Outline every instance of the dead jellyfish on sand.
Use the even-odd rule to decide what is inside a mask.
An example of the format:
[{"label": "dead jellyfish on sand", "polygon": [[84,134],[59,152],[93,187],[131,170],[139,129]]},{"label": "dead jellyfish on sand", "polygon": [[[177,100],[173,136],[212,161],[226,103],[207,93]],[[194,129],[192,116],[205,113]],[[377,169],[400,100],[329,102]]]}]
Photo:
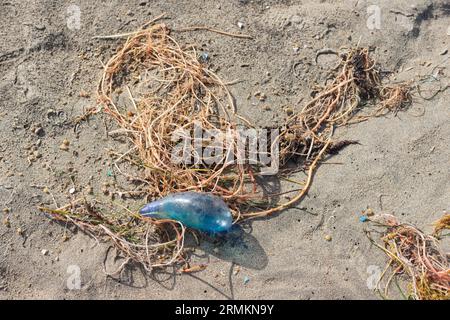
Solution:
[{"label": "dead jellyfish on sand", "polygon": [[231,212],[227,205],[221,198],[210,193],[192,192],[182,192],[178,193],[172,194],[152,202],[144,206],[140,211],[141,215],[154,218],[177,220],[187,227],[210,233],[219,233],[228,231],[232,225],[232,217]]}]

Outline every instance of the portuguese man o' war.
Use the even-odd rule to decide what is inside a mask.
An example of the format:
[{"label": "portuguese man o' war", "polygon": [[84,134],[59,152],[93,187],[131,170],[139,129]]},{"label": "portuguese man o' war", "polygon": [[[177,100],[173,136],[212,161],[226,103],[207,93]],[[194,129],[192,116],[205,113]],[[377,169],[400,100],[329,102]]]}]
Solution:
[{"label": "portuguese man o' war", "polygon": [[171,194],[165,197],[152,202],[146,205],[139,211],[141,215],[156,218],[177,220],[187,227],[200,230],[205,232],[212,233],[226,232],[232,227],[232,216],[230,210],[226,204],[221,198],[210,193],[190,192],[181,192],[179,193]]}]

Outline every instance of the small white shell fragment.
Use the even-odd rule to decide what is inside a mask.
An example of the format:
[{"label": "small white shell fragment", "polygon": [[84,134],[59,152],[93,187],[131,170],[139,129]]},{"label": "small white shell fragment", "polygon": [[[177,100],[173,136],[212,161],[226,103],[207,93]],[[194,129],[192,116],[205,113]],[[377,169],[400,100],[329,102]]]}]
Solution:
[{"label": "small white shell fragment", "polygon": [[73,187],[69,189],[69,193],[72,194],[76,193],[75,192],[75,188]]},{"label": "small white shell fragment", "polygon": [[46,249],[42,249],[41,252],[41,254],[45,256],[48,255],[49,251]]},{"label": "small white shell fragment", "polygon": [[241,29],[245,28],[244,27],[244,23],[243,23],[239,21],[237,24],[237,26]]}]

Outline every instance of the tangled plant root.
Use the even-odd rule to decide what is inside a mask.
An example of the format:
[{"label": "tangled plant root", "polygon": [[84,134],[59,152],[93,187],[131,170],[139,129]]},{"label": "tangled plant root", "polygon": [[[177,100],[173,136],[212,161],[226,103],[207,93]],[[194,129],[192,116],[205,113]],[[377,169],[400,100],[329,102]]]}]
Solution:
[{"label": "tangled plant root", "polygon": [[[408,224],[400,223],[394,216],[385,214],[378,214],[369,219],[386,229],[381,234],[381,243],[377,243],[372,236],[373,231],[366,230],[369,239],[388,256],[389,261],[376,286],[377,291],[385,298],[389,298],[389,287],[393,280],[397,280],[398,276],[403,275],[408,279],[408,297],[413,299],[422,300],[446,300],[450,299],[450,255],[443,252],[440,247],[438,239],[434,236],[425,234],[420,230],[413,226]],[[380,288],[382,281],[386,277],[384,290]],[[439,221],[445,220],[448,228],[448,214]],[[392,271],[391,275],[387,276],[388,269]],[[443,224],[437,223],[438,228]]]},{"label": "tangled plant root", "polygon": [[184,260],[183,251],[185,228],[181,223],[170,220],[150,220],[121,206],[95,202],[89,203],[85,198],[81,198],[68,205],[58,209],[39,207],[42,211],[50,215],[54,220],[66,223],[69,222],[98,241],[99,238],[105,237],[110,239],[112,243],[126,258],[118,270],[110,272],[105,269],[105,273],[112,276],[118,275],[129,262],[135,262],[140,264],[149,272],[152,268],[169,266]]},{"label": "tangled plant root", "polygon": [[[142,187],[139,195],[148,201],[176,192],[188,191],[211,192],[223,198],[232,210],[235,222],[244,219],[267,216],[296,204],[307,192],[317,165],[326,154],[335,152],[343,146],[352,142],[332,142],[333,128],[403,108],[410,100],[409,85],[383,86],[375,63],[369,56],[369,49],[355,48],[342,55],[340,64],[333,81],[324,87],[317,88],[315,97],[298,113],[289,118],[267,152],[273,156],[274,145],[279,143],[280,178],[286,178],[293,171],[286,166],[288,161],[294,160],[307,176],[297,194],[285,203],[272,203],[275,195],[265,194],[256,182],[259,164],[240,164],[226,161],[225,157],[213,165],[197,162],[192,164],[174,163],[171,157],[177,144],[173,140],[173,133],[182,130],[192,133],[195,124],[206,130],[214,130],[218,132],[234,132],[238,128],[254,128],[250,122],[237,114],[233,98],[224,82],[201,61],[194,46],[182,46],[174,38],[170,29],[164,24],[156,24],[128,34],[128,39],[106,64],[98,89],[99,108],[91,110],[90,115],[102,110],[114,119],[120,128],[109,134],[123,134],[131,144],[130,150],[122,154],[116,154],[115,166],[117,170],[131,180],[140,182]],[[94,204],[82,199],[60,210],[42,208],[56,219],[73,223],[96,236],[107,235],[128,259],[142,264],[148,269],[178,263],[187,263],[183,254],[183,242],[185,231],[182,225],[173,221],[144,218],[126,209],[108,208],[98,202]],[[377,100],[378,106],[374,113],[364,116],[355,116],[362,103]],[[141,172],[138,176],[122,171],[118,165],[122,162],[130,163]],[[204,27],[185,28],[178,31],[207,30],[229,36],[238,36]],[[236,154],[239,136],[233,135],[229,148]],[[129,104],[120,103],[120,97],[127,99]]]}]

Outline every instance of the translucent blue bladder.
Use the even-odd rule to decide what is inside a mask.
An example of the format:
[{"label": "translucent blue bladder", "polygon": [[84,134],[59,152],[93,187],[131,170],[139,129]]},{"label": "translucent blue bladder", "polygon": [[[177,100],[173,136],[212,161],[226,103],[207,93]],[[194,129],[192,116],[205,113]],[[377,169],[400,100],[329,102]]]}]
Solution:
[{"label": "translucent blue bladder", "polygon": [[232,216],[230,210],[223,200],[219,197],[209,193],[191,192],[182,192],[169,195],[163,198],[159,199],[144,206],[140,211],[140,215],[156,218],[177,220],[187,227],[211,233],[227,232],[232,226]]}]

